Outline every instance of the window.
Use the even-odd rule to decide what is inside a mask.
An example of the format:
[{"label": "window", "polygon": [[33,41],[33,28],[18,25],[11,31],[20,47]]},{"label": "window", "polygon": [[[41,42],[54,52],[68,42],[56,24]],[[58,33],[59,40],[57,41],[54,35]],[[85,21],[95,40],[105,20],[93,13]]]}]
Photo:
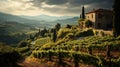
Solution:
[{"label": "window", "polygon": [[98,18],[102,19],[103,17],[103,15],[102,14],[98,14]]},{"label": "window", "polygon": [[91,16],[93,19],[93,14]]},{"label": "window", "polygon": [[101,28],[101,24],[99,23],[98,22],[98,27]]}]

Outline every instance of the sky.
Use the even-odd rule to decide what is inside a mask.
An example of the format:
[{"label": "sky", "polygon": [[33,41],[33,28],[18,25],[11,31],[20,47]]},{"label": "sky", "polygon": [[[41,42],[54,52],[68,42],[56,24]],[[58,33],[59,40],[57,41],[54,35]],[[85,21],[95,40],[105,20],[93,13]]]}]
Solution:
[{"label": "sky", "polygon": [[102,8],[107,9],[112,9],[113,1],[114,0],[0,0],[0,12],[11,14],[16,15],[23,15],[32,16],[43,15],[58,16],[79,16],[82,10],[81,9],[81,8],[84,4],[85,7],[85,11],[86,13],[94,9]]}]

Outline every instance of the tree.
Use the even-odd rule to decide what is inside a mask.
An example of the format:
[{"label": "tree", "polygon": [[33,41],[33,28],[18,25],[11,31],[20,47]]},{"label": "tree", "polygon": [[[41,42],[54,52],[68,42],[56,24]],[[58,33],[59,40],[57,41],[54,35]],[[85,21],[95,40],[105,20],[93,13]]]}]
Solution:
[{"label": "tree", "polygon": [[29,37],[31,40],[34,40],[34,38],[31,33]]},{"label": "tree", "polygon": [[83,9],[85,9],[83,5],[82,10],[82,19],[85,19],[85,10]]},{"label": "tree", "polygon": [[43,37],[45,37],[45,34],[49,32],[48,31],[45,27],[42,31],[41,29],[40,35]]},{"label": "tree", "polygon": [[57,37],[56,30],[55,28],[53,31],[53,39],[52,37],[53,42],[56,42]]},{"label": "tree", "polygon": [[68,24],[67,23],[66,28],[72,29],[71,28],[72,26]]},{"label": "tree", "polygon": [[55,26],[55,28],[58,32],[59,30],[61,27],[61,26],[58,22]]},{"label": "tree", "polygon": [[113,17],[114,15],[113,20],[113,33],[115,37],[120,35],[120,0],[114,0],[113,11]]},{"label": "tree", "polygon": [[17,46],[20,47],[25,47],[29,45],[29,43],[25,41],[21,41],[23,42],[19,42],[21,43]]}]

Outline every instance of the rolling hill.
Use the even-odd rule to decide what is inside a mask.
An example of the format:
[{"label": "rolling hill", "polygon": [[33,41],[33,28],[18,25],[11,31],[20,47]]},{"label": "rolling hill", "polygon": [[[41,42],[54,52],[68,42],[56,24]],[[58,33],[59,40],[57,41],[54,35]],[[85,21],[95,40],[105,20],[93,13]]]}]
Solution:
[{"label": "rolling hill", "polygon": [[67,19],[72,18],[71,16],[62,16],[58,17],[54,16],[43,15],[40,15],[36,16],[19,16],[23,18],[30,19],[39,21],[43,20],[41,21],[54,21]]},{"label": "rolling hill", "polygon": [[36,29],[30,26],[19,23],[15,22],[9,22],[5,21],[7,22],[1,21],[0,24],[0,33],[1,31],[0,35],[6,35],[4,34],[8,35],[7,34],[19,33],[23,33],[31,31],[36,30]]},{"label": "rolling hill", "polygon": [[36,26],[40,27],[44,25],[40,24],[45,21],[40,21],[34,20],[23,18],[19,16],[9,14],[1,13],[0,14],[0,21],[14,22],[22,23],[22,24],[31,26],[35,27]]},{"label": "rolling hill", "polygon": [[9,22],[16,22],[26,25],[31,26],[37,28],[50,28],[56,24],[59,23],[62,25],[70,24],[74,25],[75,24],[76,25],[77,24],[77,20],[80,19],[78,17],[64,16],[58,17],[45,15],[33,16],[20,16],[8,14],[2,13],[0,13],[0,21],[3,22],[3,21],[6,22],[6,21]]}]

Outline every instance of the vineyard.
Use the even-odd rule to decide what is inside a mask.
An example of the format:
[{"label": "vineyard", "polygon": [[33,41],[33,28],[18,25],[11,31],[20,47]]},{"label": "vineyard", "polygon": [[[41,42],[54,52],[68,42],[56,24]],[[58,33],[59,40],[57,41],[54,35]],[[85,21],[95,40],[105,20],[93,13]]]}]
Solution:
[{"label": "vineyard", "polygon": [[32,46],[32,48],[33,50],[37,50],[42,46],[45,44],[48,44],[46,43],[50,42],[50,38],[48,37],[44,38],[41,38],[34,41],[35,43],[36,44]]},{"label": "vineyard", "polygon": [[[97,36],[87,36],[89,37],[85,37],[82,39],[69,41],[67,42],[61,43],[58,45],[55,43],[49,41],[49,42],[46,40],[44,40],[45,44],[40,46],[39,49],[34,49],[32,52],[31,56],[35,57],[36,58],[43,59],[43,58],[49,61],[51,61],[58,62],[62,64],[63,62],[67,62],[74,63],[75,65],[75,67],[79,67],[81,65],[78,63],[89,64],[93,65],[93,67],[107,67],[112,65],[112,67],[115,67],[115,65],[119,67],[120,66],[119,62],[120,64],[120,47],[119,49],[120,45],[120,37],[115,38],[112,36],[105,36],[101,37]],[[44,46],[44,50],[43,48]]]}]

